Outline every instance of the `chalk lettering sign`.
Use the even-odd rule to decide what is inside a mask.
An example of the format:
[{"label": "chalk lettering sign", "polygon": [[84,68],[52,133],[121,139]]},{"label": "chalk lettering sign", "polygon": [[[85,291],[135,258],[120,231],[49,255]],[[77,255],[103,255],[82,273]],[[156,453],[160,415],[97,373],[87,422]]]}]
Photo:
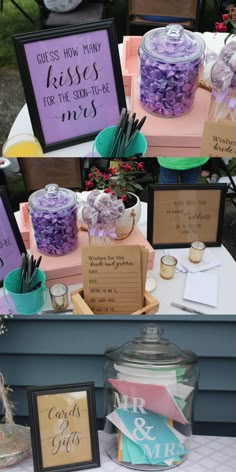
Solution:
[{"label": "chalk lettering sign", "polygon": [[203,241],[209,246],[221,246],[222,236],[225,198],[227,185],[223,184],[214,184],[182,185],[151,185],[149,189],[148,203],[147,238],[151,245],[155,248],[167,248],[188,247],[192,241],[197,240]]},{"label": "chalk lettering sign", "polygon": [[116,124],[122,108],[126,106],[122,75],[115,29],[113,20],[102,20],[102,21],[85,25],[55,29],[25,34],[15,35],[14,41],[19,68],[34,133],[39,140],[44,151],[50,151],[93,139],[102,129]]},{"label": "chalk lettering sign", "polygon": [[85,384],[77,384],[47,387],[31,388],[27,388],[30,415],[34,468],[36,472],[47,470],[55,471],[58,470],[69,471],[94,467],[99,467],[100,463],[97,432],[96,427],[96,418],[94,388],[93,382]]},{"label": "chalk lettering sign", "polygon": [[11,271],[19,267],[21,262],[21,254],[26,251],[22,238],[15,219],[13,210],[12,210],[8,196],[7,191],[4,187],[0,187],[0,285],[2,285],[5,276]]}]

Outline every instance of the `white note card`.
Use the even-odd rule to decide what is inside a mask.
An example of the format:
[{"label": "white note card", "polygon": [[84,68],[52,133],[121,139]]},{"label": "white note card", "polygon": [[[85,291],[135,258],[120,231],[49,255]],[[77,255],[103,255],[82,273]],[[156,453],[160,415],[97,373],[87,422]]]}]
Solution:
[{"label": "white note card", "polygon": [[187,300],[215,307],[217,306],[218,294],[218,276],[215,274],[207,272],[200,272],[196,273],[188,273],[186,281],[185,289],[183,298]]}]

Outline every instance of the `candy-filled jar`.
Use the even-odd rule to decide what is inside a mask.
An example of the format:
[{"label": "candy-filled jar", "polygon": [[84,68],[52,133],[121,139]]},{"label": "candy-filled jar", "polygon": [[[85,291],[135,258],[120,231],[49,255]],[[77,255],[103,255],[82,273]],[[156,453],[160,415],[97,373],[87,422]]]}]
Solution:
[{"label": "candy-filled jar", "polygon": [[139,50],[138,96],[141,106],[147,111],[162,117],[177,117],[187,113],[192,108],[198,83],[200,67],[202,63],[204,54],[205,44],[202,38],[198,35],[184,29],[181,25],[175,24],[169,24],[168,26],[151,30],[144,35]]},{"label": "candy-filled jar", "polygon": [[106,350],[105,382],[106,416],[104,429],[108,436],[106,452],[115,462],[130,468],[141,470],[159,470],[171,468],[180,464],[187,458],[190,438],[192,433],[193,401],[195,397],[198,378],[197,357],[193,352],[183,350],[168,340],[161,337],[162,331],[158,325],[151,323],[143,326],[139,336],[118,347]]},{"label": "candy-filled jar", "polygon": [[29,198],[29,212],[34,234],[35,241],[38,251],[43,254],[49,256],[60,256],[65,255],[75,250],[78,245],[77,207],[76,198],[75,193],[68,189],[61,188],[56,184],[48,184],[45,188],[34,192]]}]

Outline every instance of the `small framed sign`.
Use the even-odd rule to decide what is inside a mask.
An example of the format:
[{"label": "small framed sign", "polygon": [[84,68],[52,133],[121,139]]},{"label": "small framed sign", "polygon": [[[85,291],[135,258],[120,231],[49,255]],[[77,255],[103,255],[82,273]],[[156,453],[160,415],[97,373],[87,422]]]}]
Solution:
[{"label": "small framed sign", "polygon": [[26,249],[20,232],[8,197],[7,190],[5,187],[0,187],[0,285],[2,287],[4,278],[9,272],[19,267],[21,263],[21,254],[26,251]]},{"label": "small framed sign", "polygon": [[54,28],[47,30],[17,35],[13,37],[22,82],[34,133],[45,152],[50,151],[93,139],[102,129],[116,124],[119,118],[121,110],[126,104],[116,33],[113,20],[109,19],[80,26]]},{"label": "small framed sign", "polygon": [[188,247],[192,241],[197,240],[203,241],[208,246],[221,246],[224,215],[224,208],[227,185],[223,184],[173,185],[160,185],[156,184],[149,187],[147,229],[147,239],[154,248],[169,248]]},{"label": "small framed sign", "polygon": [[97,429],[96,428],[96,416],[94,384],[92,382],[76,384],[42,387],[27,387],[29,410],[34,468],[35,472],[42,472],[46,471],[55,472],[59,471],[64,472],[92,468],[100,466],[100,460]]}]

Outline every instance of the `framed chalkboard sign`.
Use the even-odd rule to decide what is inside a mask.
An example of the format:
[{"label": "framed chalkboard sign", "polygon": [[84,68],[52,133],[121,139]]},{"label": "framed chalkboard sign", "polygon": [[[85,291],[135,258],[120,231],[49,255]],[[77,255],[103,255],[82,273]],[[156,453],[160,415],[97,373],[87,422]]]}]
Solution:
[{"label": "framed chalkboard sign", "polygon": [[116,124],[122,108],[126,107],[125,96],[114,21],[110,19],[78,26],[54,28],[47,30],[13,36],[20,73],[34,133],[38,139],[44,151],[50,151],[93,139],[102,129]]},{"label": "framed chalkboard sign", "polygon": [[29,411],[34,467],[35,472],[44,472],[48,471],[53,472],[65,472],[91,468],[100,466],[100,460],[98,438],[96,426],[96,416],[94,382],[73,384],[44,387],[27,387]]},{"label": "framed chalkboard sign", "polygon": [[192,241],[198,240],[202,241],[208,246],[221,246],[224,215],[224,208],[227,185],[223,184],[173,185],[156,184],[150,185],[148,199],[147,238],[150,243],[155,249],[162,248],[169,248],[188,247]]},{"label": "framed chalkboard sign", "polygon": [[21,254],[26,251],[23,240],[16,221],[14,215],[8,196],[7,189],[4,187],[0,187],[0,286],[3,286],[3,281],[6,275],[11,271],[19,267],[21,263]]}]

